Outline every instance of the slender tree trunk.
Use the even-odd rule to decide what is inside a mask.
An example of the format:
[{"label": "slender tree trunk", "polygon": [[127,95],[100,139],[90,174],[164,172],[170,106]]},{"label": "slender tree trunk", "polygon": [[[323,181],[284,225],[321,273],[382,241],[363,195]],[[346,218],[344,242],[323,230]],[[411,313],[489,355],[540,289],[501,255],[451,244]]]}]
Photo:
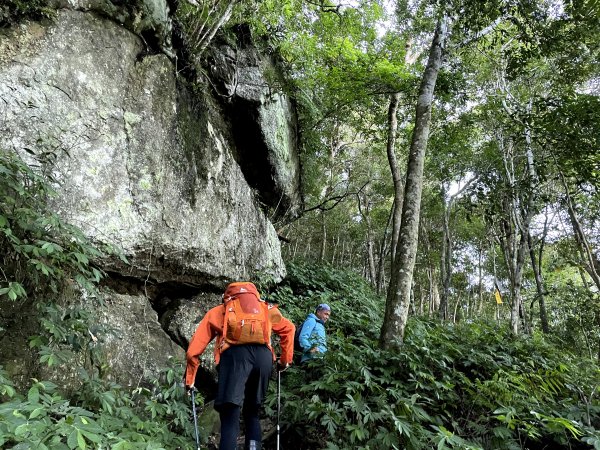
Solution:
[{"label": "slender tree trunk", "polygon": [[369,200],[367,192],[363,192],[358,195],[358,207],[362,218],[367,227],[366,244],[367,256],[368,278],[373,286],[375,287],[377,278],[375,265],[374,250],[374,241],[371,221]]},{"label": "slender tree trunk", "polygon": [[457,299],[455,304],[453,316],[453,323],[457,323],[458,320],[457,319],[458,310],[461,299],[460,295],[457,295]]},{"label": "slender tree trunk", "polygon": [[540,320],[543,333],[547,334],[550,332],[545,304],[545,298],[546,292],[543,281],[541,272],[541,268],[537,261],[533,244],[531,233],[528,233],[527,239],[528,243],[529,253],[534,274],[540,309]]},{"label": "slender tree trunk", "polygon": [[[534,204],[537,197],[538,179],[535,167],[531,135],[531,130],[528,124],[522,123],[524,127],[526,176],[524,188],[517,189],[514,149],[511,144],[507,150],[500,139],[503,151],[503,157],[507,179],[510,187],[510,220],[507,228],[512,228],[511,232],[514,239],[511,245],[505,247],[505,251],[510,251],[505,257],[507,259],[511,281],[511,295],[512,299],[511,320],[511,327],[514,334],[518,334],[521,322],[526,332],[530,331],[526,313],[523,305],[521,288],[526,251],[529,246],[528,240],[531,221],[534,211]],[[514,115],[505,98],[502,104],[509,118]],[[511,97],[507,87],[506,81],[503,77],[500,81],[507,98]],[[531,113],[532,101],[526,107],[528,112]]]},{"label": "slender tree trunk", "polygon": [[479,245],[478,266],[478,277],[479,281],[478,286],[478,303],[476,311],[477,311],[478,315],[481,315],[483,308],[483,253],[482,244],[480,241]]},{"label": "slender tree trunk", "polygon": [[390,212],[382,240],[381,241],[378,258],[377,283],[376,290],[378,294],[382,292],[385,281],[385,263],[388,247],[387,245],[389,228],[393,221],[393,211]]},{"label": "slender tree trunk", "polygon": [[367,247],[368,264],[369,272],[369,280],[374,288],[376,284],[376,272],[374,254],[374,244],[371,236],[368,236]]},{"label": "slender tree trunk", "polygon": [[337,256],[339,252],[340,236],[341,232],[339,230],[337,235],[333,240],[333,247],[331,263],[333,267],[335,265],[336,257]]},{"label": "slender tree trunk", "polygon": [[322,235],[319,259],[321,262],[325,260],[326,249],[327,245],[327,232],[325,219],[325,215],[324,211],[321,211],[321,229]]},{"label": "slender tree trunk", "polygon": [[428,316],[431,317],[436,314],[439,310],[440,306],[440,297],[439,290],[434,268],[430,266],[427,270],[428,277],[429,283],[429,297],[428,312]]},{"label": "slender tree trunk", "polygon": [[313,237],[311,236],[309,236],[308,243],[305,247],[304,256],[305,259],[308,256],[306,255],[311,255],[311,248]]},{"label": "slender tree trunk", "polygon": [[421,82],[416,109],[415,124],[408,159],[404,198],[400,230],[387,298],[384,320],[380,336],[380,343],[385,348],[401,345],[403,338],[410,306],[411,291],[418,239],[421,201],[423,182],[423,172],[426,149],[428,140],[434,89],[442,62],[443,48],[447,33],[446,19],[442,17],[436,28],[426,68]]},{"label": "slender tree trunk", "polygon": [[398,92],[390,96],[390,102],[388,110],[388,137],[386,150],[389,164],[392,176],[394,191],[394,200],[391,213],[392,223],[391,258],[391,267],[393,267],[398,238],[400,227],[403,199],[403,185],[400,171],[395,152],[395,145],[397,133],[397,111],[400,95]]},{"label": "slender tree trunk", "polygon": [[433,272],[433,279],[432,294],[431,315],[432,317],[435,313],[436,314],[439,309],[440,302],[440,298],[439,287],[435,276],[435,272]]},{"label": "slender tree trunk", "polygon": [[442,281],[442,294],[440,302],[439,315],[440,319],[445,320],[448,318],[448,310],[451,280],[452,276],[453,241],[450,224],[452,209],[456,199],[477,179],[473,178],[465,183],[456,193],[451,195],[446,202],[447,189],[442,186],[442,201],[444,206],[443,215],[443,232],[442,253],[440,263],[440,270]]},{"label": "slender tree trunk", "polygon": [[[511,312],[511,326],[513,333],[517,336],[522,324],[525,332],[529,332],[529,325],[523,305],[521,289],[525,259],[525,253],[528,247],[528,240],[530,225],[533,214],[534,202],[536,197],[537,179],[535,168],[529,128],[525,126],[525,138],[526,144],[525,153],[527,176],[525,192],[517,190],[514,148],[510,141],[507,149],[504,145],[502,138],[498,139],[502,148],[505,171],[509,187],[509,197],[505,202],[505,210],[510,220],[504,221],[505,233],[503,248],[510,276],[512,305]],[[509,109],[504,102],[505,109],[510,113]]]},{"label": "slender tree trunk", "polygon": [[448,307],[450,286],[451,274],[452,244],[451,240],[449,223],[450,217],[451,202],[446,203],[445,196],[445,189],[442,189],[442,201],[444,206],[443,217],[443,236],[441,256],[440,267],[440,272],[442,280],[442,290],[440,302],[439,315],[440,319],[445,320],[448,318]]},{"label": "slender tree trunk", "polygon": [[[503,155],[503,159],[509,192],[508,196],[502,200],[503,205],[503,209],[507,218],[501,221],[502,231],[499,237],[510,281],[511,305],[511,329],[516,336],[519,332],[520,327],[521,297],[521,290],[522,268],[524,260],[524,251],[526,242],[522,238],[522,234],[517,232],[521,229],[516,186],[514,160],[512,144],[510,142],[507,149],[501,136],[499,140]],[[519,236],[521,236],[521,241],[519,244]]]},{"label": "slender tree trunk", "polygon": [[[526,315],[524,314],[522,296],[522,287],[523,271],[525,259],[525,252],[527,248],[527,230],[523,229],[521,223],[518,243],[517,245],[512,274],[511,292],[513,301],[513,307],[511,313],[511,325],[513,332],[515,335],[519,334],[520,326],[521,323],[525,324],[526,320]],[[514,216],[518,215],[518,211],[514,211]]]}]

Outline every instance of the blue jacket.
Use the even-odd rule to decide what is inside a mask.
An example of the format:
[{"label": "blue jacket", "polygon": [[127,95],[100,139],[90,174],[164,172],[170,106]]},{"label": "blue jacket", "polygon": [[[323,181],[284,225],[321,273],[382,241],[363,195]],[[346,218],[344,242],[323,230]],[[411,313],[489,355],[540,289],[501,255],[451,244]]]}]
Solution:
[{"label": "blue jacket", "polygon": [[[322,357],[327,350],[325,329],[324,322],[317,317],[314,313],[310,313],[304,323],[299,335],[299,342],[303,350],[301,362],[318,357]],[[316,346],[319,350],[319,352],[311,353],[310,349]]]}]

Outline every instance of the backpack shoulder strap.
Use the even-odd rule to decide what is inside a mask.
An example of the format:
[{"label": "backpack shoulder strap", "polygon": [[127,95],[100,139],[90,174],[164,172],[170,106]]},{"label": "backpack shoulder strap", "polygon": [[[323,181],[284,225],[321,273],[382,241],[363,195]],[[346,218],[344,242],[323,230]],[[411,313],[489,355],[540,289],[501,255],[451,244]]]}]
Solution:
[{"label": "backpack shoulder strap", "polygon": [[269,310],[270,308],[268,304],[262,301],[260,302],[262,309],[263,307],[264,315],[264,322],[265,326],[263,328],[263,333],[265,342],[270,342],[271,324],[269,317]]},{"label": "backpack shoulder strap", "polygon": [[223,342],[225,342],[227,334],[228,324],[228,313],[229,311],[228,304],[232,301],[227,299],[223,305],[224,309],[224,316],[223,321],[222,334]]}]

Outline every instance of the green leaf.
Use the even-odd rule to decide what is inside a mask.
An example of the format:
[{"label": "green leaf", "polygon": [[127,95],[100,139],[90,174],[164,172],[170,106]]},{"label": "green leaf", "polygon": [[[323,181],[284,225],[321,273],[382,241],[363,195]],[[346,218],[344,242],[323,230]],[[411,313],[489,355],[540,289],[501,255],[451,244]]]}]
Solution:
[{"label": "green leaf", "polygon": [[16,427],[14,432],[15,436],[23,436],[28,433],[29,429],[29,425],[27,422]]},{"label": "green leaf", "polygon": [[102,437],[97,434],[85,430],[81,430],[81,433],[88,439],[93,442],[97,443],[101,443],[102,441]]},{"label": "green leaf", "polygon": [[33,404],[38,403],[39,401],[39,391],[37,386],[34,386],[29,389],[28,394],[28,401]]},{"label": "green leaf", "polygon": [[74,254],[76,258],[79,262],[87,265],[89,262],[88,257],[84,254],[78,252],[74,252]]},{"label": "green leaf", "polygon": [[85,450],[86,448],[86,443],[81,431],[82,430],[77,430],[77,441],[78,445],[81,450]]},{"label": "green leaf", "polygon": [[71,433],[69,435],[67,440],[67,444],[71,450],[72,450],[78,447],[78,431],[77,429],[73,429]]},{"label": "green leaf", "polygon": [[36,418],[42,414],[45,410],[45,408],[41,407],[33,410],[29,417],[29,419],[32,419]]}]

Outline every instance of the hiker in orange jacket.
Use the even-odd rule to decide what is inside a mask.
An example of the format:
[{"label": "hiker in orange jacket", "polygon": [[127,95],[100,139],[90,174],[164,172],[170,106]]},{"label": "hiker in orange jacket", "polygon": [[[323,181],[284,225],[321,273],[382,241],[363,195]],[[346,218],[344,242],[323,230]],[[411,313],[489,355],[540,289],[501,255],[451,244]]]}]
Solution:
[{"label": "hiker in orange jacket", "polygon": [[[218,371],[218,387],[214,407],[219,412],[221,423],[221,431],[220,450],[236,450],[240,413],[243,414],[245,426],[245,450],[260,450],[262,434],[259,418],[260,408],[265,398],[273,363],[276,359],[271,343],[271,330],[280,336],[281,355],[277,364],[277,370],[284,371],[292,361],[295,325],[283,316],[276,305],[268,304],[262,301],[254,284],[246,282],[229,284],[225,292],[222,304],[209,310],[199,324],[191,340],[186,354],[187,364],[185,378],[186,389],[193,389],[199,362],[199,357],[205,350],[208,344],[216,337],[214,356]],[[251,310],[251,315],[246,314],[246,309]]]}]

